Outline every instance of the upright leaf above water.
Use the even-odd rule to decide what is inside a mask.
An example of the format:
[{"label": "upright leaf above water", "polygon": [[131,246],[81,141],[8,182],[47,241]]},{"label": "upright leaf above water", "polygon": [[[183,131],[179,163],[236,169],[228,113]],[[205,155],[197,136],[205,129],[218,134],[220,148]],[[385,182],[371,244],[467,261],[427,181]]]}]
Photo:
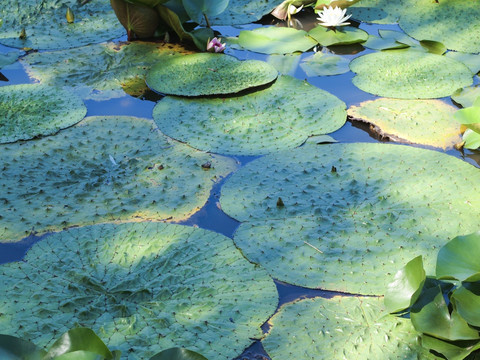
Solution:
[{"label": "upright leaf above water", "polygon": [[221,14],[227,7],[229,3],[229,0],[182,0],[183,5],[186,11],[192,20],[198,23],[200,23],[203,17],[209,18]]}]

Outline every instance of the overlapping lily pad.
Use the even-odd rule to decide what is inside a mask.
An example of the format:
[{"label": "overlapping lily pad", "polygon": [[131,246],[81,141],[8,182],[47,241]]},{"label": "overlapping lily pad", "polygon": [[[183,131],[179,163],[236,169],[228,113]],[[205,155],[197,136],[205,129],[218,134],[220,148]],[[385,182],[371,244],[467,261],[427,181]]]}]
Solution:
[{"label": "overlapping lily pad", "polygon": [[346,119],[345,104],[335,96],[308,83],[288,76],[282,76],[268,89],[237,97],[210,99],[186,99],[174,97],[166,97],[155,106],[153,117],[162,132],[195,148],[210,152],[235,155],[258,155],[295,147],[303,143],[309,136],[323,134],[335,131],[343,125]]},{"label": "overlapping lily pad", "polygon": [[[125,34],[125,30],[116,18],[108,0],[75,1],[71,0],[5,0],[0,3],[0,18],[4,20],[0,36],[0,43],[8,46],[20,48],[49,49],[59,49],[72,48],[117,38]],[[74,23],[67,23],[66,13],[69,6],[73,12],[75,19]]]},{"label": "overlapping lily pad", "polygon": [[16,241],[32,232],[42,233],[72,226],[104,222],[150,219],[183,219],[199,209],[207,201],[213,181],[226,174],[233,168],[232,161],[197,152],[185,145],[172,142],[159,132],[152,122],[145,119],[126,117],[89,117],[75,126],[60,132],[57,136],[5,145],[0,147],[0,168],[2,168],[0,204],[0,241],[7,242]]},{"label": "overlapping lily pad", "polygon": [[248,50],[260,53],[269,54],[283,54],[297,52],[297,51],[304,52],[314,47],[318,43],[305,31],[292,28],[269,26],[271,27],[263,27],[252,30],[245,30],[240,32],[238,40],[238,44],[242,47]]},{"label": "overlapping lily pad", "polygon": [[68,127],[75,124],[83,119],[86,114],[87,110],[81,99],[71,92],[56,87],[52,87],[35,84],[28,84],[26,85],[15,85],[0,87],[0,113],[2,116],[0,119],[0,143],[5,143],[31,139],[40,135],[48,135],[56,133],[60,129]]},{"label": "overlapping lily pad", "polygon": [[356,120],[362,121],[372,124],[380,135],[388,137],[395,141],[408,142],[444,148],[452,147],[461,141],[460,124],[453,118],[456,108],[438,100],[409,100],[387,99],[376,99],[378,100],[364,102],[358,106],[353,106],[348,109],[348,114]]},{"label": "overlapping lily pad", "polygon": [[381,24],[387,24],[396,23],[405,8],[406,0],[398,0],[394,1],[386,0],[363,0],[348,8],[348,12],[352,14],[354,19],[365,22],[369,22]]},{"label": "overlapping lily pad", "polygon": [[273,277],[285,282],[308,287],[364,294],[383,294],[389,279],[402,266],[415,256],[424,255],[424,262],[427,273],[432,273],[437,250],[447,241],[457,235],[477,231],[480,214],[480,200],[479,196],[480,170],[460,160],[438,152],[398,145],[356,143],[352,144],[318,145],[306,144],[302,147],[252,161],[229,178],[223,187],[220,202],[223,210],[229,215],[242,222],[233,239],[248,259],[265,267]]},{"label": "overlapping lily pad", "polygon": [[0,301],[0,325],[4,334],[19,336],[41,346],[51,345],[59,333],[63,333],[75,325],[92,328],[112,349],[121,349],[123,357],[131,359],[145,359],[162,350],[178,346],[197,351],[210,359],[228,360],[236,356],[256,338],[263,336],[260,326],[275,310],[278,301],[276,287],[265,271],[245,260],[229,238],[210,231],[178,225],[159,223],[130,223],[121,225],[105,224],[72,229],[52,235],[33,246],[28,252],[24,262],[4,264],[0,268],[0,282],[3,295]]},{"label": "overlapping lily pad", "polygon": [[0,70],[4,67],[8,65],[13,64],[19,57],[19,56],[23,55],[23,52],[15,51],[11,51],[7,53],[0,53]]},{"label": "overlapping lily pad", "polygon": [[304,70],[308,77],[315,76],[323,76],[336,75],[345,73],[349,71],[349,64],[350,60],[344,57],[333,54],[326,53],[320,52],[315,53],[315,54],[305,58],[300,65],[303,70]]},{"label": "overlapping lily pad", "polygon": [[212,24],[219,25],[238,25],[247,24],[258,20],[262,18],[262,16],[269,14],[276,6],[274,2],[267,0],[230,0],[227,9],[218,16],[209,19]]},{"label": "overlapping lily pad", "polygon": [[464,1],[465,0],[442,1],[437,2],[428,0],[417,0],[414,5],[404,9],[399,21],[400,27],[409,35],[419,40],[434,40],[443,43],[448,49],[472,53],[476,53],[480,52],[480,0]]},{"label": "overlapping lily pad", "polygon": [[353,27],[348,26],[348,27],[336,29],[335,31],[330,29],[323,26],[318,26],[308,32],[309,36],[315,39],[319,44],[323,46],[340,45],[346,45],[364,42],[368,39],[368,33],[360,29]]},{"label": "overlapping lily pad", "polygon": [[357,74],[353,79],[353,84],[362,90],[377,95],[402,99],[437,98],[451,95],[455,90],[472,84],[473,80],[472,73],[465,64],[443,56],[418,51],[417,50],[392,50],[368,54],[354,59],[350,64],[350,69]]},{"label": "overlapping lily pad", "polygon": [[153,66],[147,74],[146,80],[149,87],[158,92],[172,95],[193,96],[236,93],[251,87],[255,87],[269,83],[275,80],[278,74],[277,70],[265,62],[257,60],[240,61],[234,57],[222,54],[204,53],[199,53],[186,56],[178,57],[163,61]]},{"label": "overlapping lily pad", "polygon": [[126,91],[132,93],[131,88],[148,89],[145,83],[145,76],[147,71],[153,64],[165,59],[178,55],[183,55],[188,52],[180,46],[143,42],[135,42],[117,45],[111,44],[99,44],[61,51],[40,52],[30,54],[22,60],[27,64],[27,70],[30,76],[46,84],[58,86],[65,86],[73,88],[75,92],[85,99],[103,99],[124,96]]},{"label": "overlapping lily pad", "polygon": [[273,326],[268,335],[262,342],[266,350],[273,360],[290,359],[302,360],[335,359],[386,359],[390,360],[411,359],[436,359],[419,345],[416,332],[409,320],[387,315],[380,298],[352,297],[335,297],[331,299],[318,298],[299,301],[285,306],[270,320]]}]

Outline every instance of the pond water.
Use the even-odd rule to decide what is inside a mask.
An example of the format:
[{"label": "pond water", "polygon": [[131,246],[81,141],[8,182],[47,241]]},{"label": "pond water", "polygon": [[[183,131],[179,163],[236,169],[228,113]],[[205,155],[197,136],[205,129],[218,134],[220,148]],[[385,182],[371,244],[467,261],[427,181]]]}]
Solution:
[{"label": "pond water", "polygon": [[[152,118],[152,111],[156,101],[161,99],[160,95],[151,93],[141,99],[127,95],[123,97],[106,101],[97,101],[89,100],[85,101],[87,108],[87,116],[100,115],[129,115],[147,118]],[[298,66],[288,74],[300,79],[305,79],[311,84],[335,95],[346,103],[347,107],[367,100],[371,100],[378,97],[362,91],[352,84],[353,72],[348,72],[341,75],[317,77],[308,77],[302,69]],[[213,187],[209,200],[204,207],[188,219],[180,223],[216,231],[231,238],[240,223],[226,215],[219,207],[219,198],[224,179]],[[364,142],[389,142],[373,132],[367,124],[348,122],[341,129],[329,135],[339,142],[343,143]],[[30,236],[19,242],[6,244],[0,243],[0,263],[4,263],[21,260],[25,253],[32,244],[50,235],[46,234],[40,237]],[[280,305],[300,298],[320,296],[325,297],[334,296],[334,292],[308,289],[276,281],[277,286],[280,297]],[[2,72],[4,79],[0,82],[0,86],[33,82],[18,63]],[[339,46],[330,48],[331,52],[342,55],[350,59],[371,52],[359,45],[353,46]],[[447,153],[479,167],[480,161],[480,151],[450,149]],[[240,59],[258,59],[268,61],[268,56],[248,51],[228,48],[225,52]],[[261,344],[257,342],[240,357],[240,359],[259,358],[266,355]],[[252,24],[247,26],[237,28],[231,27],[220,27],[214,28],[224,36],[236,36],[242,29],[252,29],[262,24]],[[401,31],[397,25],[375,25],[361,24],[358,26],[371,34],[377,35],[378,29],[388,29]],[[298,18],[304,29],[308,30],[315,25],[315,15],[306,13]],[[242,166],[258,157],[243,156],[232,156]],[[285,26],[285,22],[278,22],[268,17],[264,19],[263,24],[276,23],[280,26]],[[0,46],[0,52],[8,52],[8,47]],[[443,98],[444,103],[452,104],[451,98]],[[311,55],[311,51],[300,55],[304,57]],[[474,77],[477,84],[479,77]]]}]

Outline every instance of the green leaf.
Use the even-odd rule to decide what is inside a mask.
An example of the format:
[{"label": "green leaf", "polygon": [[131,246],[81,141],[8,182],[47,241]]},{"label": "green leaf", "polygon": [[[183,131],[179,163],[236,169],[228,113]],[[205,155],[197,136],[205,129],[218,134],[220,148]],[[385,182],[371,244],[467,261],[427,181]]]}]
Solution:
[{"label": "green leaf", "polygon": [[473,74],[476,74],[480,72],[480,54],[474,54],[458,52],[450,51],[445,54],[446,57],[449,57],[461,62],[462,62],[469,67]]},{"label": "green leaf", "polygon": [[368,38],[368,33],[360,29],[353,27],[349,26],[338,28],[335,30],[330,29],[323,26],[318,26],[308,32],[308,35],[315,39],[320,45],[324,46],[341,45],[345,45],[359,43],[366,41]]},{"label": "green leaf", "polygon": [[436,271],[436,275],[438,279],[456,279],[462,281],[476,281],[480,280],[480,263],[478,260],[480,256],[480,232],[476,232],[465,236],[457,236],[441,248],[437,256]]},{"label": "green leaf", "polygon": [[198,23],[200,23],[204,14],[209,18],[221,14],[226,9],[229,3],[229,0],[182,0],[183,5],[186,11],[192,20]]},{"label": "green leaf", "polygon": [[271,65],[278,70],[280,74],[294,76],[299,64],[301,57],[300,53],[294,53],[288,54],[283,55],[275,54],[270,55],[267,59],[267,63]]},{"label": "green leaf", "polygon": [[458,108],[447,104],[443,101],[439,100],[419,100],[397,99],[382,98],[361,103],[357,106],[352,106],[348,109],[348,113],[353,121],[360,121],[368,123],[372,125],[371,129],[383,137],[387,137],[393,141],[422,144],[442,148],[444,149],[453,147],[461,141],[461,129],[460,125],[453,117]]},{"label": "green leaf", "polygon": [[[473,106],[461,109],[457,111],[454,115],[455,119],[460,123],[464,125],[468,128],[480,134],[480,105],[474,105]],[[476,99],[480,99],[480,97]]]},{"label": "green leaf", "polygon": [[[40,346],[47,347],[56,339],[54,330],[62,332],[72,324],[79,323],[89,327],[104,339],[108,339],[108,345],[123,352],[125,358],[147,359],[173,344],[199,352],[211,359],[228,360],[237,356],[256,339],[263,337],[261,326],[274,312],[278,303],[278,294],[275,284],[265,270],[247,261],[230,238],[214,232],[188,226],[155,222],[137,222],[121,224],[104,224],[74,228],[52,234],[36,243],[28,250],[24,261],[0,265],[0,280],[3,295],[0,300],[2,331],[31,339]],[[181,167],[187,178],[194,178],[185,167]]]},{"label": "green leaf", "polygon": [[123,0],[128,2],[130,2],[128,3],[143,5],[152,8],[156,7],[158,5],[164,4],[169,1],[167,0]]},{"label": "green leaf", "polygon": [[407,49],[371,53],[356,58],[350,62],[350,69],[357,74],[353,79],[353,84],[362,90],[380,96],[405,99],[436,98],[448,96],[458,89],[472,84],[473,80],[471,72],[464,64],[446,57],[420,51]]},{"label": "green leaf", "polygon": [[3,360],[43,360],[43,358],[46,353],[43,349],[41,349],[34,344],[26,340],[13,336],[0,334],[0,358]]},{"label": "green leaf", "polygon": [[387,311],[391,313],[398,312],[408,308],[414,303],[420,295],[426,278],[426,274],[423,265],[422,256],[419,256],[408,262],[402,269],[400,269],[396,274],[393,281],[388,286],[385,295],[384,300]]},{"label": "green leaf", "polygon": [[451,300],[454,304],[456,309],[461,316],[470,324],[474,326],[480,326],[480,284],[477,280],[477,282],[463,282],[461,286],[456,289],[451,296]]},{"label": "green leaf", "polygon": [[361,45],[365,47],[374,50],[382,50],[401,49],[409,47],[410,46],[396,41],[395,39],[391,39],[387,38],[387,39],[379,37],[373,35],[369,35],[368,39]]},{"label": "green leaf", "polygon": [[459,89],[452,94],[452,100],[461,105],[465,108],[468,107],[473,106],[476,99],[480,97],[480,86],[476,85],[474,86],[467,87],[460,89]]},{"label": "green leaf", "polygon": [[237,25],[248,24],[256,21],[272,11],[276,7],[275,1],[269,0],[230,0],[227,9],[218,16],[213,17],[209,19],[212,25]]},{"label": "green leaf", "polygon": [[269,322],[272,326],[262,344],[272,360],[292,359],[299,360],[326,359],[347,359],[366,360],[435,359],[435,357],[422,349],[417,340],[417,334],[409,320],[392,316],[387,314],[380,298],[366,297],[335,296],[328,299],[319,297],[312,299],[306,299],[287,304],[281,307]]},{"label": "green leaf", "polygon": [[332,54],[325,53],[321,52],[318,52],[313,55],[305,58],[299,66],[304,70],[308,77],[319,76],[325,76],[343,74],[349,71],[348,63],[349,65],[350,60],[344,57]]},{"label": "green leaf", "polygon": [[111,4],[120,22],[127,31],[129,38],[139,37],[139,39],[153,37],[160,24],[160,18],[156,10],[148,6],[140,4],[133,4],[123,0],[111,0]]},{"label": "green leaf", "polygon": [[472,129],[467,129],[463,135],[464,147],[465,148],[474,150],[480,147],[480,134],[471,130]]},{"label": "green leaf", "polygon": [[[55,359],[64,354],[71,353],[79,351],[92,353],[97,355],[102,359],[110,360],[113,359],[113,355],[101,339],[96,335],[94,331],[88,328],[74,328],[62,335],[50,348],[44,360],[48,360]],[[88,354],[83,355],[79,355],[79,359],[90,359],[92,355]]]},{"label": "green leaf", "polygon": [[309,36],[305,31],[292,28],[269,26],[271,27],[263,27],[252,30],[244,30],[240,32],[238,44],[247,50],[267,54],[281,54],[292,53],[298,51],[304,52],[314,47],[318,43]]},{"label": "green leaf", "polygon": [[[232,56],[222,54],[204,53],[195,54],[167,59],[154,65],[147,74],[146,81],[149,87],[158,92],[171,95],[194,96],[221,94],[232,94],[249,88],[267,84],[274,81],[278,75],[277,70],[265,62],[258,60],[251,60],[241,61]],[[180,78],[178,73],[184,73]]]},{"label": "green leaf", "polygon": [[410,317],[413,325],[417,331],[432,336],[445,340],[475,340],[480,338],[478,331],[470,327],[464,319],[454,310],[450,313],[442,292],[440,287],[433,287],[422,292],[416,303],[412,307],[410,313]]},{"label": "green leaf", "polygon": [[196,352],[189,350],[181,348],[169,348],[171,349],[164,350],[150,358],[149,360],[207,360],[205,357]]},{"label": "green leaf", "polygon": [[428,349],[431,349],[445,356],[449,360],[463,360],[470,354],[474,351],[480,348],[480,342],[476,341],[469,341],[466,345],[464,341],[460,344],[459,342],[449,342],[426,335],[422,335],[421,340],[422,346]]},{"label": "green leaf", "polygon": [[56,356],[51,360],[100,360],[113,359],[111,358],[106,358],[94,352],[86,351],[82,350],[79,350],[70,352],[57,356]]},{"label": "green leaf", "polygon": [[163,133],[195,148],[214,153],[236,155],[257,155],[270,153],[283,149],[293,148],[302,144],[309,136],[330,133],[340,128],[346,121],[345,104],[333,95],[306,82],[287,76],[280,76],[273,85],[266,89],[249,94],[224,98],[200,98],[188,99],[168,96],[158,103],[153,111],[153,118]]},{"label": "green leaf", "polygon": [[404,33],[405,32],[391,30],[379,29],[378,32],[381,37],[386,40],[393,40],[399,43],[406,45],[410,47],[416,47],[418,46],[418,42]]},{"label": "green leaf", "polygon": [[444,54],[447,50],[447,48],[441,42],[429,40],[420,40],[420,45],[421,45],[431,53],[435,54],[440,55]]}]

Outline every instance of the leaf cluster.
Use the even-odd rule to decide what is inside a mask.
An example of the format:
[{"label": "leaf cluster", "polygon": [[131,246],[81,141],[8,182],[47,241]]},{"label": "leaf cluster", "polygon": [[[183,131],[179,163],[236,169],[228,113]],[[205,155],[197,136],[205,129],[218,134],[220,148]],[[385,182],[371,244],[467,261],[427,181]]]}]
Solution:
[{"label": "leaf cluster", "polygon": [[409,315],[414,328],[421,333],[422,345],[426,348],[450,360],[460,360],[469,356],[480,348],[480,264],[478,260],[480,253],[480,232],[463,236],[457,236],[441,248],[437,256],[436,269],[436,276],[426,276],[421,255],[415,258],[409,262],[395,274],[394,281],[388,285],[384,300],[387,310],[391,313],[396,313],[400,315]]},{"label": "leaf cluster", "polygon": [[[213,38],[214,34],[212,29],[210,29],[208,18],[221,14],[228,6],[229,0],[111,0],[111,4],[120,22],[126,29],[129,39],[136,38],[148,38],[167,34],[169,31],[173,31],[179,37],[181,41],[187,41],[192,42],[201,50],[205,50],[209,38]],[[192,21],[197,24],[201,23],[204,18],[207,24],[207,28],[200,28],[192,30],[188,30],[186,23]]]},{"label": "leaf cluster", "polygon": [[[38,347],[29,341],[13,336],[0,334],[0,357],[4,360],[111,360],[119,360],[121,354],[120,350],[116,350],[110,351],[101,339],[89,328],[80,327],[71,329],[60,337],[47,351]],[[193,351],[181,348],[171,348],[160,352],[153,356],[148,360],[207,360],[205,357]]]},{"label": "leaf cluster", "polygon": [[480,147],[480,96],[478,96],[474,102],[472,106],[461,109],[457,111],[454,115],[455,119],[467,128],[463,135],[464,147],[468,149],[476,149]]}]

